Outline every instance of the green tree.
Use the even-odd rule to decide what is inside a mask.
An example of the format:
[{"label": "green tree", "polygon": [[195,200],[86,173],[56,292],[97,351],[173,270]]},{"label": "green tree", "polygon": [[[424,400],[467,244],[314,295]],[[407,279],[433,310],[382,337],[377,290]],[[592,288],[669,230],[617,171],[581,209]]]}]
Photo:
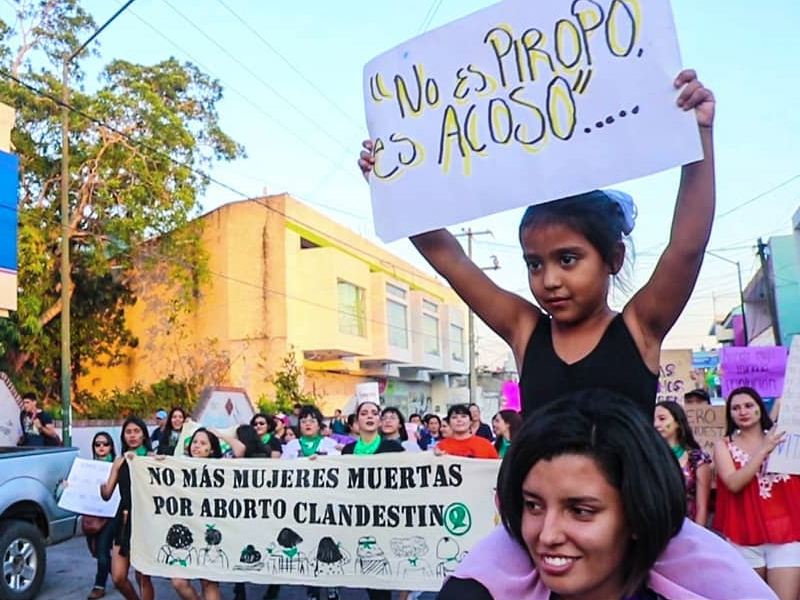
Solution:
[{"label": "green tree", "polygon": [[260,397],[258,403],[259,409],[268,414],[274,414],[278,412],[291,413],[295,404],[317,404],[318,398],[313,394],[304,394],[302,387],[302,381],[304,374],[303,368],[297,363],[294,351],[289,351],[281,360],[281,368],[272,375],[271,381],[275,389],[275,398]]},{"label": "green tree", "polygon": [[[220,84],[193,65],[170,58],[149,66],[114,59],[103,68],[96,86],[86,87],[79,59],[73,63],[70,105],[80,112],[70,111],[70,204],[72,380],[89,364],[114,365],[138,342],[126,327],[123,310],[136,300],[132,272],[140,273],[155,265],[166,267],[178,299],[187,303],[196,302],[198,285],[207,277],[205,258],[199,243],[200,230],[194,218],[200,211],[198,199],[210,182],[200,172],[217,161],[233,160],[243,154],[243,149],[221,130],[216,107],[223,95]],[[18,111],[12,142],[20,158],[19,237],[19,307],[9,320],[0,320],[0,365],[20,386],[37,388],[45,397],[59,396],[61,303],[59,274],[61,162],[60,108],[56,102],[15,82],[14,77],[45,93],[61,98],[61,56],[74,50],[94,29],[95,23],[76,0],[46,0],[30,3],[18,0],[15,25],[0,22],[0,99]]]}]

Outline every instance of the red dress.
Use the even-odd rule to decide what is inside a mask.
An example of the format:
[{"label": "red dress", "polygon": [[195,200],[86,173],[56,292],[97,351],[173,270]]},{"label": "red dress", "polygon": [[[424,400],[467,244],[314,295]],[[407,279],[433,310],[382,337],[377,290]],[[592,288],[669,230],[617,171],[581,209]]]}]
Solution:
[{"label": "red dress", "polygon": [[[792,475],[775,473],[765,473],[763,465],[761,470],[739,493],[732,493],[718,476],[716,510],[713,527],[731,541],[740,545],[750,546],[768,543],[779,544],[800,541],[800,477]],[[737,470],[741,468],[750,461],[750,456],[739,448],[728,438],[726,444]]]}]

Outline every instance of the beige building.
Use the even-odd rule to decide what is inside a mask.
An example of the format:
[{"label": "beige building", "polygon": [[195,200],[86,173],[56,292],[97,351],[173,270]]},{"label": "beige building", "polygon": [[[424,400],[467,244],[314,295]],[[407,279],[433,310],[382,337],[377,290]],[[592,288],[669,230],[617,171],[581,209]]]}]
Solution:
[{"label": "beige building", "polygon": [[209,282],[199,284],[191,311],[174,311],[169,288],[155,277],[141,278],[137,284],[137,303],[128,313],[128,323],[140,341],[123,365],[110,369],[94,369],[79,385],[94,392],[115,387],[125,389],[137,382],[150,384],[172,374],[181,380],[201,372],[221,384],[244,387],[253,399],[272,394],[271,378],[291,350],[305,370],[304,387],[319,396],[326,411],[346,405],[360,382],[378,381],[386,402],[408,412],[443,411],[449,403],[467,400],[467,310],[449,287],[289,196],[278,195],[227,204],[202,217],[202,238],[211,274]]}]

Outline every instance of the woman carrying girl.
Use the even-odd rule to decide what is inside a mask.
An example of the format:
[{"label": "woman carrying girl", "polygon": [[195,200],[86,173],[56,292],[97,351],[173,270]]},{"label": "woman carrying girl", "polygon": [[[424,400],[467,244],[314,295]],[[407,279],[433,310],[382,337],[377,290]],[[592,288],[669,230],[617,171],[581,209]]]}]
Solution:
[{"label": "woman carrying girl", "polygon": [[516,434],[522,425],[522,418],[518,412],[510,409],[506,409],[496,413],[492,419],[492,426],[495,436],[494,445],[501,459],[504,457],[510,446],[512,439]]},{"label": "woman carrying girl", "polygon": [[[649,422],[626,397],[602,390],[576,393],[537,410],[518,433],[501,466],[497,487],[498,508],[502,523],[509,536],[498,549],[504,558],[501,564],[477,563],[468,579],[458,574],[448,579],[438,596],[439,600],[505,600],[509,598],[531,600],[633,599],[638,600],[705,600],[654,569],[655,563],[683,526],[686,509],[683,480],[668,448],[663,444]],[[728,600],[771,597],[763,582],[755,595],[732,593]],[[737,555],[730,547],[721,560]],[[701,571],[705,564],[697,563],[694,567]],[[724,569],[732,572],[736,565]],[[523,581],[515,580],[524,573]]]},{"label": "woman carrying girl", "polygon": [[[88,600],[95,600],[105,596],[105,587],[111,567],[111,561],[110,554],[113,543],[115,531],[115,519],[108,519],[98,532],[91,535],[86,534],[86,540],[92,555],[96,557],[97,567],[94,585],[88,596]],[[113,463],[116,457],[113,441],[109,433],[102,431],[95,434],[92,441],[92,449],[93,459]]]},{"label": "woman carrying girl", "polygon": [[[111,576],[116,588],[127,600],[141,600],[128,578],[128,572],[130,568],[130,550],[132,514],[131,509],[131,478],[126,455],[137,456],[146,456],[151,450],[151,443],[146,424],[140,417],[130,416],[123,422],[121,436],[121,456],[115,459],[109,475],[108,481],[100,486],[101,498],[109,500],[118,484],[120,501],[114,521],[114,543],[111,564]],[[142,600],[154,600],[154,591],[150,576],[142,574],[137,571],[135,575],[139,586]]]},{"label": "woman carrying girl", "polygon": [[800,476],[767,472],[767,463],[771,452],[784,440],[785,434],[777,430],[768,414],[763,400],[756,390],[748,387],[740,387],[731,392],[726,403],[726,436],[715,444],[714,459],[717,476],[717,498],[714,527],[733,543],[751,567],[763,578],[782,600],[797,600],[800,591]]},{"label": "woman carrying girl", "polygon": [[682,469],[685,483],[687,499],[687,517],[704,528],[708,523],[711,490],[711,457],[701,449],[694,437],[685,412],[677,402],[663,401],[656,404],[654,415],[654,427],[671,448]]},{"label": "woman carrying girl", "polygon": [[[684,308],[696,282],[710,234],[715,204],[713,141],[714,97],[691,70],[684,70],[674,79],[678,109],[695,112],[704,155],[702,160],[684,166],[669,241],[651,277],[618,314],[607,304],[611,279],[621,271],[625,261],[625,241],[633,229],[636,211],[630,195],[615,191],[595,191],[529,207],[522,218],[519,235],[531,291],[540,308],[522,298],[498,287],[466,254],[457,239],[444,228],[414,236],[411,241],[435,269],[478,316],[510,345],[518,365],[523,416],[571,391],[599,388],[611,390],[633,400],[647,419],[651,419],[658,384],[659,358],[662,341]],[[739,593],[757,582],[743,574],[717,582],[696,570],[697,561],[722,553],[725,547],[716,536],[698,527],[684,526],[680,535],[671,542],[659,567],[684,578],[684,584],[694,593],[714,599],[728,600],[727,589]],[[504,529],[500,529],[472,551],[466,564],[519,564],[495,550],[495,546],[509,541]],[[366,142],[359,164],[366,177],[373,168],[372,142]],[[729,573],[728,565],[718,564],[719,568]]]}]

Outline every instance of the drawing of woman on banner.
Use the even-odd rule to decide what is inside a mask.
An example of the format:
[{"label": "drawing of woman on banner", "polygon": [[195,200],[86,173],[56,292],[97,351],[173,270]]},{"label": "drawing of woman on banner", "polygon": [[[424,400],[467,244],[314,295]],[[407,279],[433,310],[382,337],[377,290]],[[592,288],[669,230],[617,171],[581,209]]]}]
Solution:
[{"label": "drawing of woman on banner", "polygon": [[227,569],[229,566],[229,560],[225,552],[219,546],[222,541],[222,535],[220,531],[213,525],[206,525],[205,540],[207,546],[200,550],[200,564],[204,566],[215,567],[219,567]]},{"label": "drawing of woman on banner", "polygon": [[457,541],[450,537],[443,537],[437,543],[436,554],[439,561],[436,568],[436,575],[440,578],[445,578],[453,574],[460,563],[466,554],[466,552],[462,552]]},{"label": "drawing of woman on banner", "polygon": [[413,536],[408,538],[392,538],[391,543],[392,551],[395,556],[405,559],[398,562],[397,567],[397,574],[402,577],[416,575],[432,576],[432,570],[430,564],[423,556],[428,553],[429,549],[424,537],[418,536]]},{"label": "drawing of woman on banner", "polygon": [[309,571],[309,561],[307,555],[299,550],[298,545],[303,542],[303,538],[296,532],[289,528],[283,528],[279,533],[277,539],[278,544],[281,548],[280,552],[276,553],[277,559],[277,573],[284,574],[290,573],[307,574]]},{"label": "drawing of woman on banner", "polygon": [[166,536],[166,544],[162,545],[159,550],[157,560],[161,563],[169,565],[191,566],[193,564],[197,564],[198,555],[197,551],[194,547],[194,540],[192,532],[187,526],[180,524],[173,524],[169,529]]},{"label": "drawing of woman on banner", "polygon": [[356,553],[356,572],[365,575],[391,575],[391,566],[383,551],[373,536],[361,536],[358,541],[358,547]]},{"label": "drawing of woman on banner", "polygon": [[317,550],[316,559],[314,562],[314,576],[325,575],[344,575],[344,566],[351,561],[351,555],[329,536],[326,536],[320,539]]}]

